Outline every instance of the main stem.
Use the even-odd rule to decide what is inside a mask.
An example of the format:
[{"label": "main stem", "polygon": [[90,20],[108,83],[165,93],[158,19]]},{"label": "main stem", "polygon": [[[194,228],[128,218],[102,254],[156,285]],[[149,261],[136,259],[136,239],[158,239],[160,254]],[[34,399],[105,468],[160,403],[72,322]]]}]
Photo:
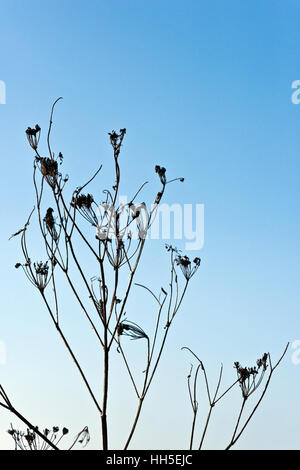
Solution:
[{"label": "main stem", "polygon": [[107,410],[108,388],[108,380],[109,358],[109,351],[107,345],[107,328],[105,328],[104,347],[104,378],[103,397],[103,401],[101,418],[102,430],[102,436],[103,450],[108,450],[108,441],[107,418]]},{"label": "main stem", "polygon": [[108,441],[107,418],[107,412],[108,390],[108,384],[109,362],[109,357],[108,334],[108,325],[106,304],[105,279],[105,274],[102,260],[100,262],[100,269],[102,285],[102,295],[103,315],[104,333],[104,337],[103,341],[104,345],[103,349],[104,351],[104,366],[103,389],[103,397],[101,418],[102,432],[102,440],[103,450],[108,450]]},{"label": "main stem", "polygon": [[144,396],[139,398],[139,403],[135,418],[132,428],[126,443],[124,449],[125,450],[127,450],[128,447],[133,435],[135,431],[136,426],[139,418],[143,403],[144,399]]}]

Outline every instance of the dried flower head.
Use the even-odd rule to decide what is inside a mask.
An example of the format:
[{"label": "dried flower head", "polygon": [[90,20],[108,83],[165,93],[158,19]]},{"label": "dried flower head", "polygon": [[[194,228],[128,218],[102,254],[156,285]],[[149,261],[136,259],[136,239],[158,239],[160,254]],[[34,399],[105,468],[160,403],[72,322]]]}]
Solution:
[{"label": "dried flower head", "polygon": [[162,167],[161,167],[158,165],[156,165],[155,168],[155,172],[158,173],[161,182],[164,186],[166,183],[166,168]]},{"label": "dried flower head", "polygon": [[[242,367],[239,362],[234,362],[234,367],[237,371],[238,380],[242,393],[244,399],[246,400],[259,386],[264,376],[264,374],[267,368],[267,363],[268,355],[266,352],[262,357],[256,361],[257,366],[251,367]],[[258,374],[260,374],[258,380],[257,378]]]},{"label": "dried flower head", "polygon": [[[21,431],[13,428],[12,424],[10,429],[6,432],[14,439],[15,443],[16,449],[25,450],[52,450],[51,445],[42,439],[34,430],[27,428],[26,432]],[[62,438],[70,431],[65,427],[63,428],[60,436],[58,435],[59,431],[59,426],[54,426],[51,430],[46,428],[41,432],[47,439],[53,443],[56,441],[56,444],[62,440]]]},{"label": "dried flower head", "polygon": [[[103,301],[101,297],[103,290],[102,286],[103,286],[102,282],[100,278],[95,276],[96,277],[91,278],[91,293],[92,293],[91,297],[93,300],[95,306],[99,315],[102,320],[104,317],[103,313],[104,311],[104,305]],[[104,285],[105,299],[105,303],[107,300],[108,290],[106,285],[105,287]],[[97,283],[97,287],[95,287],[94,283]],[[99,292],[96,292],[96,288],[97,290]]]},{"label": "dried flower head", "polygon": [[16,263],[15,268],[22,268],[26,276],[30,282],[42,292],[43,292],[49,282],[51,278],[48,274],[49,274],[49,270],[48,261],[44,263],[42,261],[37,263],[33,263],[32,266],[31,260],[27,257],[25,264]]},{"label": "dried flower head", "polygon": [[49,176],[53,178],[55,178],[58,174],[58,166],[57,161],[49,158],[42,158],[41,161],[41,169],[43,176]]},{"label": "dried flower head", "polygon": [[43,220],[45,225],[45,227],[48,232],[54,241],[57,241],[58,239],[58,235],[55,224],[55,220],[53,216],[53,214],[54,210],[50,207],[51,208],[48,208],[45,216]]},{"label": "dried flower head", "polygon": [[119,336],[124,335],[129,336],[133,340],[144,338],[148,338],[147,334],[145,333],[143,329],[136,324],[132,322],[128,321],[122,321],[118,326],[118,334]]},{"label": "dried flower head", "polygon": [[44,264],[41,260],[41,262],[33,264],[36,275],[36,284],[38,288],[43,292],[48,283],[48,277],[49,269],[48,262],[47,260]]},{"label": "dried flower head", "polygon": [[193,260],[193,265],[192,263],[188,256],[184,255],[185,256],[181,256],[179,253],[175,259],[176,264],[180,266],[182,272],[187,281],[191,279],[191,278],[195,273],[199,267],[201,262],[201,259],[197,257]]},{"label": "dried flower head", "polygon": [[83,194],[74,194],[72,200],[71,205],[78,210],[81,215],[92,225],[96,227],[98,226],[98,219],[92,205],[94,203],[94,199],[92,195],[90,194],[85,195]]},{"label": "dried flower head", "polygon": [[89,442],[90,440],[90,436],[88,427],[86,426],[77,436],[76,440],[85,447]]},{"label": "dried flower head", "polygon": [[38,124],[33,129],[29,127],[27,129],[25,132],[26,132],[27,138],[30,146],[35,150],[37,149],[40,137],[40,133],[41,129]]},{"label": "dried flower head", "polygon": [[73,196],[72,205],[77,207],[81,209],[84,208],[89,210],[92,206],[92,204],[94,201],[93,197],[91,194],[83,195],[85,194],[81,194],[77,196]]},{"label": "dried flower head", "polygon": [[57,160],[51,158],[45,157],[36,157],[36,161],[39,165],[39,166],[41,173],[51,187],[54,188],[58,177],[62,175],[58,172],[58,165]]},{"label": "dried flower head", "polygon": [[114,130],[110,133],[107,134],[110,136],[110,141],[112,146],[114,150],[114,154],[115,158],[117,158],[120,152],[120,147],[121,149],[122,142],[126,133],[126,128],[122,128],[124,129],[120,129],[119,134]]}]

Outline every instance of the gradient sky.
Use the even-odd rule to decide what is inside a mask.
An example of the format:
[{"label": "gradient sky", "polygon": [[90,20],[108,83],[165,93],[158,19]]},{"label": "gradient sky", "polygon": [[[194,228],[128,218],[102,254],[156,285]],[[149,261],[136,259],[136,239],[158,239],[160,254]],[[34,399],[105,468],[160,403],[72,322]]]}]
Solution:
[{"label": "gradient sky", "polygon": [[[55,149],[64,153],[64,172],[70,174],[70,187],[79,186],[101,162],[105,168],[92,189],[99,192],[111,185],[111,153],[107,132],[126,126],[127,134],[120,160],[123,180],[122,194],[126,194],[146,180],[150,182],[144,198],[156,193],[159,184],[153,168],[157,164],[165,166],[170,177],[185,176],[185,182],[168,186],[165,203],[205,204],[205,244],[201,251],[189,255],[201,257],[202,263],[173,326],[159,371],[147,400],[132,448],[187,448],[192,414],[188,399],[186,380],[191,358],[179,348],[189,345],[206,364],[212,383],[216,381],[220,364],[224,363],[224,387],[234,379],[234,360],[250,366],[267,350],[276,361],[288,341],[300,340],[299,297],[299,197],[300,105],[292,104],[292,81],[300,79],[299,30],[299,2],[290,0],[188,1],[151,0],[43,1],[0,0],[1,23],[0,34],[1,50],[0,79],[7,83],[6,105],[0,105],[2,195],[1,214],[1,319],[0,340],[6,344],[7,363],[0,366],[0,381],[21,411],[39,426],[66,425],[75,434],[87,424],[93,436],[89,448],[97,448],[99,440],[99,422],[79,377],[54,330],[38,295],[14,265],[20,258],[18,240],[8,241],[9,236],[23,225],[34,203],[32,180],[32,152],[26,141],[25,129],[38,123],[43,129],[47,128],[50,106],[56,97],[64,96],[56,108],[53,141]],[[290,348],[272,382],[263,404],[236,448],[299,449],[299,406],[300,366],[292,363],[292,352]],[[134,396],[117,354],[112,367],[110,413],[111,447],[122,446],[132,418]],[[79,352],[96,388],[99,384],[100,356],[83,322],[68,305],[64,317],[66,333]],[[169,269],[163,241],[150,241],[136,279],[157,290],[167,282]],[[228,441],[237,411],[238,394],[217,409],[206,443],[206,448],[223,448]],[[140,324],[152,311],[151,299],[136,290],[129,307]],[[16,418],[0,411],[0,450],[13,446],[6,431]],[[33,226],[32,241],[38,254],[39,240]],[[141,346],[131,343],[130,347],[142,354]],[[205,401],[202,381],[199,389]],[[177,245],[184,249],[184,240]]]}]

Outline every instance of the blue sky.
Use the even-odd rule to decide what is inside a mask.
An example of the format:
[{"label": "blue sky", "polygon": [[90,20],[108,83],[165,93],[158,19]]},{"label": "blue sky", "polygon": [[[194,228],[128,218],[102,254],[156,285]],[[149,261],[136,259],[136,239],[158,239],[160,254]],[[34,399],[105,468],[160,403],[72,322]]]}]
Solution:
[{"label": "blue sky", "polygon": [[[191,359],[179,349],[185,345],[191,347],[207,365],[210,376],[215,379],[220,362],[224,364],[228,381],[234,378],[233,361],[251,365],[265,350],[278,358],[286,343],[300,338],[299,302],[299,138],[300,106],[292,103],[292,82],[300,78],[298,6],[297,1],[171,1],[121,0],[29,2],[1,0],[1,56],[0,79],[6,83],[6,105],[0,105],[2,173],[1,238],[2,253],[1,274],[2,299],[0,340],[6,344],[7,362],[0,366],[1,381],[16,400],[19,408],[41,426],[66,425],[75,432],[88,423],[92,433],[91,448],[97,446],[99,423],[78,376],[53,329],[37,294],[14,267],[20,256],[17,240],[8,242],[9,235],[22,226],[35,201],[31,182],[32,154],[25,137],[25,129],[38,123],[43,129],[47,128],[50,106],[56,97],[64,96],[56,108],[53,141],[56,150],[64,153],[64,171],[70,174],[70,187],[79,186],[101,162],[105,168],[92,189],[100,192],[110,184],[112,161],[107,132],[126,126],[127,134],[121,158],[124,195],[147,179],[149,185],[145,197],[157,192],[156,163],[165,166],[169,176],[185,176],[185,184],[169,185],[165,203],[205,204],[205,245],[198,255],[203,260],[172,331],[158,375],[145,405],[144,414],[132,448],[179,448],[187,446],[191,414],[185,381]],[[300,416],[298,397],[300,366],[292,364],[290,349],[273,381],[263,404],[237,448],[299,448],[297,426]],[[112,446],[122,445],[130,420],[132,392],[115,358],[110,409]],[[159,290],[162,282],[167,283],[168,263],[163,241],[149,241],[137,279]],[[98,353],[82,320],[74,320],[66,309],[66,329],[75,347],[82,351],[82,359],[97,385]],[[207,448],[222,448],[230,431],[227,424],[232,418],[234,404],[229,401],[220,407],[207,442]],[[0,449],[12,444],[5,432],[14,418],[0,412]],[[151,313],[151,303],[137,291],[130,307],[137,316],[141,306]],[[38,237],[33,229],[32,241],[38,251]],[[120,389],[120,376],[125,382]]]}]

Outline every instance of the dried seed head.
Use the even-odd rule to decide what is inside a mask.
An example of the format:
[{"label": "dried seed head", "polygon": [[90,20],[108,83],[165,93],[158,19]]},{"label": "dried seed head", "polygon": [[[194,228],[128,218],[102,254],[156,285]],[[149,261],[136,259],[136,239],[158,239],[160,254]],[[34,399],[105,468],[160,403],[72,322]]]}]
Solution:
[{"label": "dried seed head", "polygon": [[26,263],[27,264],[23,265],[23,269],[27,270],[27,276],[36,287],[42,292],[43,292],[47,285],[49,281],[48,275],[49,271],[48,261],[47,260],[44,264],[42,261],[38,263],[33,263],[33,267],[35,272],[35,276],[33,278],[32,272],[30,269],[30,264]]},{"label": "dried seed head", "polygon": [[30,146],[35,150],[37,149],[40,137],[40,133],[41,129],[38,124],[33,129],[29,127],[27,129],[25,132],[26,132],[27,138]]},{"label": "dried seed head", "polygon": [[49,267],[48,266],[48,262],[44,263],[42,262],[38,262],[40,263],[34,263],[34,268],[36,272],[36,274],[38,274],[43,276],[47,276],[48,274]]},{"label": "dried seed head", "polygon": [[92,204],[94,201],[93,197],[91,194],[83,195],[85,194],[81,194],[77,196],[75,196],[73,197],[72,202],[72,206],[80,209],[82,208],[91,209],[92,205]]},{"label": "dried seed head", "polygon": [[49,231],[52,231],[55,225],[55,223],[53,215],[54,210],[50,207],[51,208],[48,208],[45,216],[44,219],[43,219]]},{"label": "dried seed head", "polygon": [[126,128],[122,128],[124,129],[120,129],[119,134],[114,130],[110,133],[107,134],[110,136],[110,141],[112,146],[114,150],[114,154],[115,158],[117,158],[119,154],[122,143],[123,140],[126,133]]},{"label": "dried seed head", "polygon": [[40,169],[42,174],[47,180],[49,184],[53,187],[55,184],[57,176],[59,175],[58,170],[58,165],[57,161],[49,158],[36,158],[38,159],[36,160],[40,162]]},{"label": "dried seed head", "polygon": [[166,177],[165,172],[166,174],[166,168],[162,167],[161,167],[158,165],[156,165],[155,168],[155,172],[158,173],[161,183],[164,185],[166,184]]},{"label": "dried seed head", "polygon": [[176,264],[180,266],[182,272],[186,279],[189,280],[195,273],[199,267],[201,262],[201,259],[197,257],[193,260],[194,266],[187,255],[183,256],[182,257],[179,253],[175,259]]},{"label": "dried seed head", "polygon": [[148,338],[147,334],[146,334],[143,329],[136,324],[132,322],[128,321],[124,321],[120,323],[119,323],[117,331],[119,336],[124,335],[131,337],[131,339],[135,340],[136,339]]},{"label": "dried seed head", "polygon": [[[267,361],[268,355],[265,353],[262,358],[257,360],[257,366],[253,367],[242,367],[239,362],[234,362],[234,367],[237,371],[238,380],[243,396],[245,400],[258,388],[263,378],[265,372],[267,368]],[[258,379],[256,378],[260,371],[260,375]]]},{"label": "dried seed head", "polygon": [[96,227],[98,227],[98,219],[94,210],[93,209],[92,204],[95,202],[93,197],[91,194],[83,195],[85,194],[82,194],[78,195],[74,195],[72,199],[71,205],[76,208],[85,219],[92,225]]}]

